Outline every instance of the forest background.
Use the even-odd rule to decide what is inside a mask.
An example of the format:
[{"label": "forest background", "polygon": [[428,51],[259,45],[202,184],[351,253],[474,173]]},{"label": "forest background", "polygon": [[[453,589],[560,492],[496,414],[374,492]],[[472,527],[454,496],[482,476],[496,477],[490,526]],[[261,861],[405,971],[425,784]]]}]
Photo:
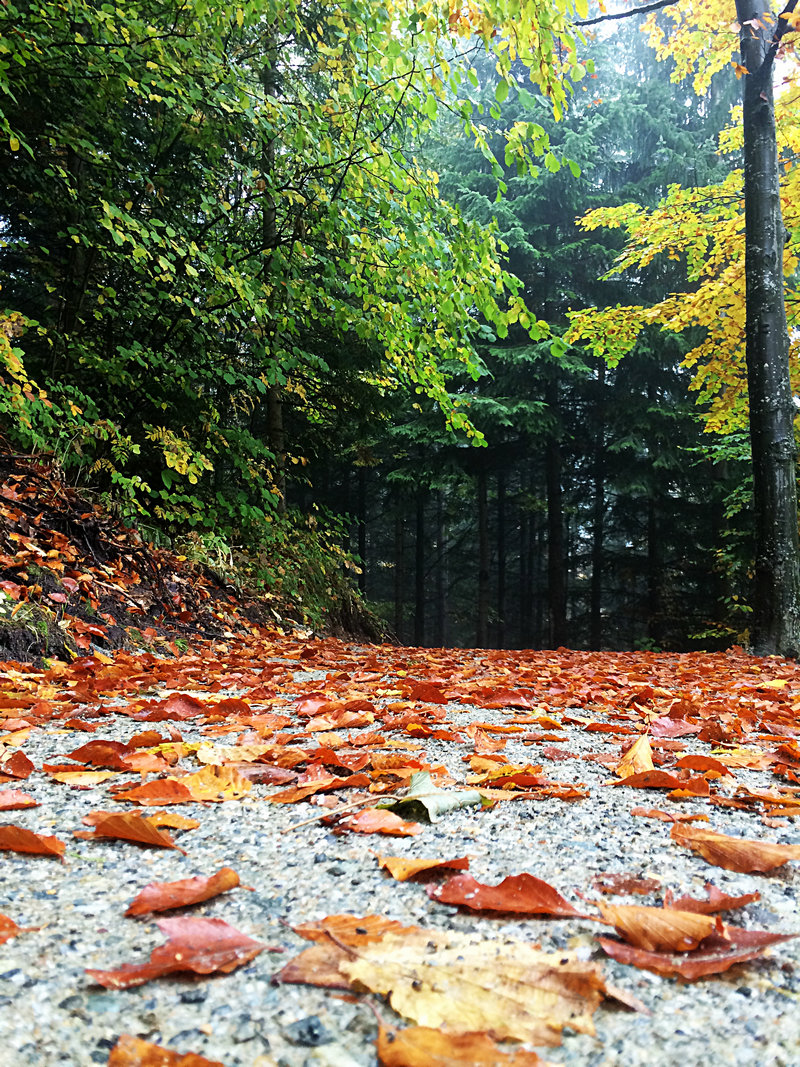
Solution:
[{"label": "forest background", "polygon": [[[197,0],[113,5],[72,1],[4,5],[0,17],[3,197],[0,273],[0,410],[10,448],[53,454],[70,478],[149,538],[212,566],[230,582],[295,597],[314,624],[338,610],[352,580],[398,639],[424,645],[686,649],[748,642],[754,568],[753,511],[745,363],[740,30],[733,3],[644,5],[646,18],[608,18],[631,7],[568,2],[480,4],[254,3],[231,9]],[[790,331],[795,315],[797,110],[790,33],[781,46],[777,103]]]}]

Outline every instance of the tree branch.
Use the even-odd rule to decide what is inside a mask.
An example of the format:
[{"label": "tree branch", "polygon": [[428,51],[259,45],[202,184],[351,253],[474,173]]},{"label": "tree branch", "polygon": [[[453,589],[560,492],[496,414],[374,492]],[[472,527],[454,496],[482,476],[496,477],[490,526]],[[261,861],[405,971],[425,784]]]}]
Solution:
[{"label": "tree branch", "polygon": [[655,2],[623,12],[612,14],[607,14],[590,19],[576,21],[573,25],[580,27],[590,26],[608,21],[624,19],[636,15],[648,13],[675,4],[679,0],[657,0]]}]

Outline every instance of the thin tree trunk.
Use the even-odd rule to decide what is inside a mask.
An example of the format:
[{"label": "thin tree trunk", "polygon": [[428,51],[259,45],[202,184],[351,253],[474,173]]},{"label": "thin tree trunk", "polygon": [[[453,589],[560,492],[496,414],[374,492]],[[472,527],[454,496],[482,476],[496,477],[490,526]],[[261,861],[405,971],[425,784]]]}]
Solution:
[{"label": "thin tree trunk", "polygon": [[[553,434],[548,440],[546,447],[547,524],[548,530],[548,639],[550,647],[555,648],[564,645],[566,637],[566,587],[564,566],[565,546],[561,478],[561,460],[559,440]],[[555,414],[558,399],[556,382],[548,387],[548,403]]]},{"label": "thin tree trunk", "polygon": [[366,483],[367,469],[361,465],[358,469],[358,501],[357,512],[358,534],[358,555],[360,559],[361,571],[358,581],[358,586],[362,595],[366,595],[367,547],[367,519],[366,515],[367,505]]},{"label": "thin tree trunk", "polygon": [[415,598],[414,641],[416,646],[421,647],[425,645],[425,618],[426,598],[425,565],[425,494],[424,490],[418,490],[416,504],[416,533],[415,556]]},{"label": "thin tree trunk", "polygon": [[406,580],[405,569],[405,557],[404,518],[398,499],[397,504],[398,509],[395,518],[394,541],[394,557],[395,561],[394,576],[394,632],[399,642],[404,643],[404,629],[405,585]]},{"label": "thin tree trunk", "polygon": [[436,627],[434,640],[438,648],[446,646],[447,590],[447,567],[446,536],[444,518],[443,493],[440,489],[437,494],[436,505],[436,528],[437,562],[435,576],[435,594],[436,602],[435,623]]},{"label": "thin tree trunk", "polygon": [[486,648],[488,643],[489,579],[489,541],[488,518],[488,477],[485,465],[482,464],[477,476],[478,561],[477,617],[476,624],[476,644],[478,648]]},{"label": "thin tree trunk", "polygon": [[658,521],[659,515],[655,496],[651,493],[647,503],[647,592],[648,596],[647,611],[647,634],[649,641],[660,647],[662,636],[662,609],[661,600],[663,563],[661,557],[659,528]]},{"label": "thin tree trunk", "polygon": [[497,532],[496,536],[497,554],[497,610],[496,647],[504,649],[506,638],[506,626],[505,622],[506,608],[506,486],[505,474],[502,470],[497,472]]},{"label": "thin tree trunk", "polygon": [[592,533],[591,558],[590,616],[590,632],[589,647],[594,650],[601,650],[603,641],[602,610],[605,516],[606,503],[605,498],[605,373],[606,367],[605,362],[601,360],[598,366],[598,424],[595,447],[593,478]]},{"label": "thin tree trunk", "polygon": [[[793,429],[794,409],[788,363],[788,337],[785,312],[783,256],[785,235],[781,206],[772,81],[775,54],[779,38],[790,24],[786,19],[772,20],[771,4],[763,0],[736,0],[742,62],[749,72],[744,79],[744,180],[745,200],[746,352],[755,509],[755,585],[751,642],[756,655],[779,654],[796,657],[800,651],[800,568],[798,564],[798,526],[796,481],[796,446]],[[793,12],[797,0],[790,0],[785,11]]]}]

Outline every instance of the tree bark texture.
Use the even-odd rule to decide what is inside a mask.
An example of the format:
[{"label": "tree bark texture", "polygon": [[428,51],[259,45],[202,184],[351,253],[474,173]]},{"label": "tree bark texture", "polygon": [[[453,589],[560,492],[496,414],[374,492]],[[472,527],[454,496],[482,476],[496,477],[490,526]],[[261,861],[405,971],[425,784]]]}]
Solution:
[{"label": "tree bark texture", "polygon": [[796,657],[800,648],[800,570],[798,563],[796,448],[793,425],[795,412],[789,376],[788,339],[785,310],[783,257],[785,234],[781,206],[772,81],[776,34],[782,33],[781,21],[765,20],[772,12],[767,0],[736,0],[742,62],[748,72],[744,78],[744,181],[745,203],[746,345],[755,512],[755,587],[751,641],[756,655],[779,654]]},{"label": "tree bark texture", "polygon": [[477,619],[476,626],[476,644],[478,648],[486,648],[488,644],[489,582],[489,563],[488,496],[488,475],[485,465],[481,465],[477,477],[478,557]]}]

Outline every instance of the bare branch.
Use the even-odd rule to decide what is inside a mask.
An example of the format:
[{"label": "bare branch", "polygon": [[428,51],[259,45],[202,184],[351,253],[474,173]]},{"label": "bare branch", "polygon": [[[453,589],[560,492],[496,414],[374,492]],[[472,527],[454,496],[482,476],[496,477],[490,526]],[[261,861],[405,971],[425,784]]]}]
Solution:
[{"label": "bare branch", "polygon": [[580,27],[589,26],[609,21],[622,19],[651,12],[675,4],[679,0],[656,0],[656,2],[622,12],[613,14],[607,14],[590,19],[576,21],[574,25]]}]

